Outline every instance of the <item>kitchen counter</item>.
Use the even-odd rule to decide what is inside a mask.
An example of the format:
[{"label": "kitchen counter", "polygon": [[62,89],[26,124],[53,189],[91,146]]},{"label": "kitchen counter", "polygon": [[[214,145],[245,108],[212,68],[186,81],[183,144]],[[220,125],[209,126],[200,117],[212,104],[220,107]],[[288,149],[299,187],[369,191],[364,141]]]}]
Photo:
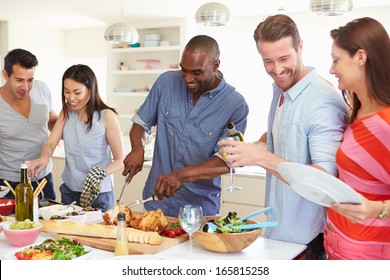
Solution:
[{"label": "kitchen counter", "polygon": [[[214,253],[204,249],[194,241],[193,254],[192,259],[207,260],[248,260],[252,259],[265,260],[286,260],[293,259],[305,250],[306,246],[298,244],[284,242],[266,239],[260,237],[250,246],[240,252],[226,254]],[[106,251],[94,248],[90,259],[96,260],[109,259],[150,259],[163,260],[161,259],[173,260],[177,259],[184,260],[189,259],[189,242],[187,241],[174,247],[153,255],[132,255],[119,257],[115,257],[113,252]],[[0,233],[0,259],[4,261],[4,255],[9,252],[17,249],[9,244],[5,238],[4,233]],[[42,232],[36,242],[38,243],[43,241],[48,238],[53,238],[53,235],[48,233]]]}]

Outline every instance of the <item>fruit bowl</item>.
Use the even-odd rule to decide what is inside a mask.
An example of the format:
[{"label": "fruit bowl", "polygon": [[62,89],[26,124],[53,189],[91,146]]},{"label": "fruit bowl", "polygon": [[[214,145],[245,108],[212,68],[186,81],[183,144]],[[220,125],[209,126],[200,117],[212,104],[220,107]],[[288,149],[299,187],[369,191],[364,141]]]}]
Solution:
[{"label": "fruit bowl", "polygon": [[42,224],[39,224],[39,227],[34,228],[30,229],[10,229],[10,225],[13,223],[8,223],[3,226],[3,228],[4,234],[8,242],[13,246],[17,247],[21,247],[26,246],[35,242],[42,231]]},{"label": "fruit bowl", "polygon": [[[198,231],[192,234],[194,240],[200,245],[207,250],[214,252],[223,253],[231,253],[240,251],[246,248],[252,244],[262,233],[263,228],[259,228],[254,230],[237,233],[219,233],[215,232],[213,233]],[[254,221],[249,221],[248,219],[247,223],[257,223]]]},{"label": "fruit bowl", "polygon": [[9,215],[14,211],[15,207],[15,200],[13,199],[0,198],[0,215],[5,216]]}]

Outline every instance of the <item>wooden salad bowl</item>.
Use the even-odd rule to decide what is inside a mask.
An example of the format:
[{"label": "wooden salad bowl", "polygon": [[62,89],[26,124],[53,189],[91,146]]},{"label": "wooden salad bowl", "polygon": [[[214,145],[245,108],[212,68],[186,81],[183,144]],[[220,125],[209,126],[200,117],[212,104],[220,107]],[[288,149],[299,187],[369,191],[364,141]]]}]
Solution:
[{"label": "wooden salad bowl", "polygon": [[[251,231],[246,231],[239,233],[210,233],[199,231],[195,232],[192,236],[195,241],[200,245],[207,250],[214,252],[223,253],[231,253],[240,251],[246,248],[250,245],[262,234],[263,228],[259,228]],[[247,223],[257,223],[254,221],[247,221]]]}]

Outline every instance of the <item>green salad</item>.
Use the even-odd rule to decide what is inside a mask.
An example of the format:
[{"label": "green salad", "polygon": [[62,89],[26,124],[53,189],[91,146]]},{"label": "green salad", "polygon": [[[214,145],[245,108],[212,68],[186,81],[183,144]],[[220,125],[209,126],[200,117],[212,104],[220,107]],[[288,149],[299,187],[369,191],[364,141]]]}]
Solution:
[{"label": "green salad", "polygon": [[57,239],[46,239],[43,243],[34,246],[34,249],[39,249],[43,251],[45,250],[49,250],[53,252],[53,260],[70,260],[79,257],[88,253],[80,242],[76,240],[72,240],[64,237]]},{"label": "green salad", "polygon": [[[249,231],[247,230],[233,229],[232,227],[234,226],[238,226],[247,224],[245,221],[241,221],[237,216],[237,212],[229,212],[227,216],[225,217],[218,218],[217,220],[212,220],[208,221],[211,222],[217,226],[216,232],[219,233],[237,233],[245,231]],[[208,232],[208,225],[206,224],[203,228],[203,232]]]}]

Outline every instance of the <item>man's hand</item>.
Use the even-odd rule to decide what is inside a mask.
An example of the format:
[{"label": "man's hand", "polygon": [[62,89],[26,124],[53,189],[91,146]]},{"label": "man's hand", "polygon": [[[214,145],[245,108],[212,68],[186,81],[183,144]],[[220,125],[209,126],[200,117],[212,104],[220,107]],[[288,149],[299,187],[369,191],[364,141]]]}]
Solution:
[{"label": "man's hand", "polygon": [[131,152],[127,155],[123,162],[124,164],[124,170],[122,173],[123,176],[127,176],[126,181],[127,184],[130,183],[134,175],[135,175],[142,170],[144,161],[144,152],[143,148],[133,148]]},{"label": "man's hand", "polygon": [[182,182],[180,178],[177,173],[178,172],[174,172],[172,173],[159,176],[156,183],[155,194],[158,198],[158,199],[162,200],[164,196],[168,197],[173,196],[178,189],[180,189]]}]

